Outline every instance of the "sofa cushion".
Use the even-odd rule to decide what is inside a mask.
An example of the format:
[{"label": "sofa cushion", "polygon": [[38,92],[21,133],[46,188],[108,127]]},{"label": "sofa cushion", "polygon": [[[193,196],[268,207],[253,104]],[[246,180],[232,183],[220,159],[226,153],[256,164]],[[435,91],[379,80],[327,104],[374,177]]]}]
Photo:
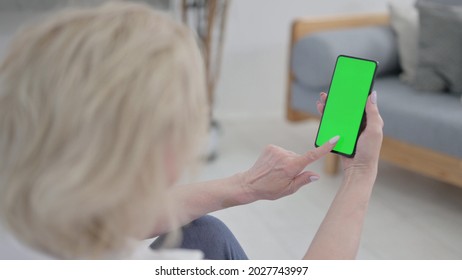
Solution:
[{"label": "sofa cushion", "polygon": [[423,90],[440,91],[447,90],[458,95],[462,95],[462,54],[461,50],[462,42],[462,6],[459,0],[457,5],[442,4],[431,1],[420,1],[416,4],[419,10],[420,18],[419,59],[415,82],[415,88]]},{"label": "sofa cushion", "polygon": [[397,78],[385,78],[377,81],[375,87],[380,95],[379,105],[382,116],[387,123],[384,128],[384,133],[398,139],[432,149],[450,155],[462,158],[462,145],[460,145],[460,139],[462,139],[462,112],[458,98],[454,96],[450,95],[431,92],[418,91],[413,88],[402,83]]},{"label": "sofa cushion", "polygon": [[419,19],[417,10],[413,4],[405,2],[389,2],[390,18],[390,23],[396,35],[398,48],[400,65],[403,71],[400,76],[402,80],[408,83],[412,83],[415,78],[417,66],[417,53],[419,37]]},{"label": "sofa cushion", "polygon": [[395,37],[390,27],[386,26],[375,26],[373,27],[349,28],[340,30],[328,31],[314,33],[298,41],[292,50],[291,65],[296,80],[306,87],[318,89],[325,88],[330,82],[337,56],[341,54],[371,59],[379,62],[379,66],[377,76],[381,76],[392,73],[397,73],[399,70],[398,56]]},{"label": "sofa cushion", "polygon": [[[451,95],[417,91],[412,87],[401,82],[398,76],[380,78],[375,81],[375,88],[378,94],[378,105],[385,124],[384,127],[384,134],[390,137],[457,157],[462,158],[462,145],[460,145],[460,139],[462,139],[462,111],[457,97]],[[319,91],[305,87],[299,83],[295,82],[292,85],[292,107],[299,110],[317,114],[316,101],[319,97]]]}]

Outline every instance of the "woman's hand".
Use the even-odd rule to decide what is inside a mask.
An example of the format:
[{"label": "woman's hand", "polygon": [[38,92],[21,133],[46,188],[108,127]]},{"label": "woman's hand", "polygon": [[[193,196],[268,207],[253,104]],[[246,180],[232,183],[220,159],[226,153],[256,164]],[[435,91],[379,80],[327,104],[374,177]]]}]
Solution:
[{"label": "woman's hand", "polygon": [[241,185],[244,190],[246,199],[245,203],[249,203],[260,199],[273,200],[295,193],[302,186],[319,179],[319,175],[311,171],[303,171],[307,166],[329,153],[334,147],[338,140],[338,137],[334,137],[325,144],[302,155],[300,155],[277,146],[271,145],[267,146],[254,165],[247,171],[241,174]]},{"label": "woman's hand", "polygon": [[[344,170],[347,175],[350,173],[356,173],[356,171],[360,171],[360,173],[371,172],[374,174],[377,172],[377,168],[381,145],[383,137],[383,131],[382,131],[384,123],[379,113],[377,105],[377,95],[375,90],[368,99],[366,106],[367,124],[364,130],[359,137],[355,156],[353,158],[341,157]],[[320,99],[317,103],[317,108],[321,115],[324,110],[325,103],[327,96],[323,91],[320,95]]]},{"label": "woman's hand", "polygon": [[[328,211],[303,259],[354,259],[357,254],[360,242],[361,232],[376,176],[379,156],[383,135],[382,129],[383,123],[377,108],[377,97],[374,91],[368,99],[366,107],[367,120],[367,124],[365,129],[359,137],[355,157],[351,158],[342,157],[342,161],[345,172],[345,177]],[[317,106],[320,113],[323,112],[327,94],[321,93],[320,101],[318,101]]]},{"label": "woman's hand", "polygon": [[[297,154],[274,145],[267,146],[257,160],[253,167],[244,172],[238,173],[230,177],[204,182],[194,183],[187,186],[178,186],[170,188],[170,194],[175,202],[176,221],[182,225],[186,224],[206,214],[231,207],[250,203],[259,200],[274,200],[294,193],[302,186],[319,179],[319,175],[311,171],[304,171],[305,167],[329,153],[338,141],[338,137],[335,137],[325,144],[302,155]],[[172,226],[167,222],[153,230],[153,236],[170,231]]]}]

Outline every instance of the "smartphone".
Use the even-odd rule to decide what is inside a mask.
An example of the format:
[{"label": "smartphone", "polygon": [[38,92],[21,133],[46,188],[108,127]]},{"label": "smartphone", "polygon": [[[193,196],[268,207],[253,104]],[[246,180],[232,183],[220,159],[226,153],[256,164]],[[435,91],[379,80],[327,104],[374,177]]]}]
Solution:
[{"label": "smartphone", "polygon": [[353,158],[355,154],[357,141],[361,132],[362,126],[365,122],[365,107],[373,86],[374,79],[378,65],[376,61],[360,58],[343,55],[339,55],[337,59],[328,93],[324,110],[320,123],[315,143],[316,147],[321,146],[335,136],[340,136],[339,140],[332,152]]}]

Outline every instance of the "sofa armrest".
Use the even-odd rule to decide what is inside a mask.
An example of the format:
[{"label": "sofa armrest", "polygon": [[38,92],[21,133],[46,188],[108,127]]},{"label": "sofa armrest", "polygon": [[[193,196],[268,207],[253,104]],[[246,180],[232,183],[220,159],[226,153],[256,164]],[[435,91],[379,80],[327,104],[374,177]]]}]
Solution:
[{"label": "sofa armrest", "polygon": [[291,36],[289,48],[288,71],[286,101],[286,116],[289,121],[300,121],[314,117],[317,118],[317,116],[312,116],[304,112],[301,112],[291,107],[292,91],[292,84],[294,77],[290,63],[292,55],[292,50],[294,45],[297,41],[313,32],[317,32],[337,29],[383,25],[389,25],[389,15],[385,13],[381,13],[379,14],[370,14],[354,15],[334,16],[312,17],[297,18],[293,22],[291,28]]}]

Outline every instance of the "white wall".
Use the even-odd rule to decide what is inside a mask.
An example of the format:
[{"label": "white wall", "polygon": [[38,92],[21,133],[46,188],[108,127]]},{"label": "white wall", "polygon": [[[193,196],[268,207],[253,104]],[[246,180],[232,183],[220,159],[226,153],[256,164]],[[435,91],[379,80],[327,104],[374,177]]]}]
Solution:
[{"label": "white wall", "polygon": [[367,12],[380,12],[386,10],[386,0],[279,0],[232,0],[228,23],[227,38],[227,50],[232,51],[247,50],[250,48],[266,48],[271,45],[280,45],[285,43],[289,33],[290,23],[294,18],[302,16],[315,16],[324,15],[347,14]]}]

